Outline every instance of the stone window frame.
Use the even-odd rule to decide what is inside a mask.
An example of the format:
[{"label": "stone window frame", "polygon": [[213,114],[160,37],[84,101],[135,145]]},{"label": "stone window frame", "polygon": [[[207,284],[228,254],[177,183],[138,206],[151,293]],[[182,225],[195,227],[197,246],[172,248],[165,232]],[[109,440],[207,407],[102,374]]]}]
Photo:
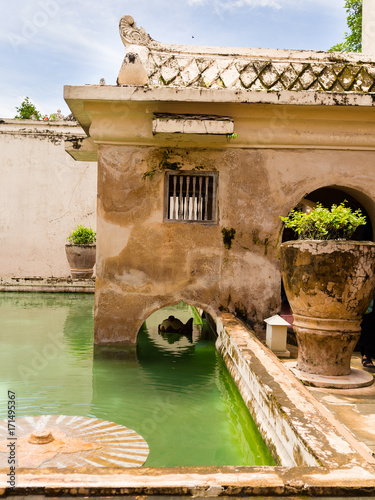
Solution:
[{"label": "stone window frame", "polygon": [[[206,225],[214,225],[218,223],[218,172],[210,171],[197,171],[193,170],[189,171],[181,171],[169,170],[165,172],[164,193],[164,222],[171,223],[182,223]],[[185,207],[186,201],[186,197],[184,197],[182,217],[179,218],[177,205],[175,214],[178,218],[169,218],[173,208],[171,204],[174,197],[173,192],[175,186],[176,200],[180,201],[180,179],[184,178],[182,185],[186,193],[188,179],[189,177],[189,192],[193,196],[189,196],[190,210],[190,215],[194,210],[193,205],[199,204],[200,182],[202,178],[201,186],[202,219],[199,218],[198,210],[196,207],[195,214],[196,218],[192,219],[186,217],[186,212]],[[206,212],[204,205],[206,201],[206,179],[208,179],[207,215],[211,218],[205,219]],[[177,179],[176,184],[173,184],[173,178]],[[195,190],[195,204],[194,201],[194,188]]]}]

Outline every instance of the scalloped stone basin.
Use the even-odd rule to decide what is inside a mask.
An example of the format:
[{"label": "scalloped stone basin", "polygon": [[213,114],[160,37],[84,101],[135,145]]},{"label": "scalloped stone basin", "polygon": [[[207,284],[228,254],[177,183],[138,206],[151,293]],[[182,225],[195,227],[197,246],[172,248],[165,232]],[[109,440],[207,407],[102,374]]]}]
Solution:
[{"label": "scalloped stone basin", "polygon": [[361,320],[374,294],[375,284],[375,244],[371,242],[301,240],[283,243],[280,248],[281,267],[285,290],[294,316],[294,328],[299,346],[297,367],[299,371],[320,375],[341,376],[350,374],[350,359],[361,332]]},{"label": "scalloped stone basin", "polygon": [[[135,467],[143,465],[149,455],[149,449],[145,440],[133,430],[121,425],[97,419],[78,416],[50,415],[36,417],[15,418],[15,455],[18,468],[41,468],[50,467],[63,468],[67,467],[72,468],[85,466],[108,467]],[[1,420],[0,425],[0,468],[8,467],[9,445],[12,441],[8,432],[8,420]]]}]

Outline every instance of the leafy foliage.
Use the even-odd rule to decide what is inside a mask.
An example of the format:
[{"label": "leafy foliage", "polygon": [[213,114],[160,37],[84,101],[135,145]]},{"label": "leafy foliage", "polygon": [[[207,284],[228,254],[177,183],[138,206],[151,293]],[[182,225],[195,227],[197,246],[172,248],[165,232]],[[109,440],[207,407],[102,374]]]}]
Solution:
[{"label": "leafy foliage", "polygon": [[30,101],[29,97],[26,97],[19,107],[15,107],[18,113],[15,117],[17,119],[29,119],[34,116],[36,120],[55,120],[55,114],[47,115],[42,115],[36,108],[34,104]]},{"label": "leafy foliage", "polygon": [[339,43],[330,48],[329,51],[350,52],[362,52],[362,0],[345,0],[345,8],[348,14],[347,19],[347,25],[351,32],[345,32],[345,38],[344,42]]},{"label": "leafy foliage", "polygon": [[71,244],[80,245],[88,244],[92,244],[96,242],[96,233],[93,229],[85,227],[84,225],[78,225],[72,232],[67,239]]},{"label": "leafy foliage", "polygon": [[360,208],[354,211],[349,207],[345,206],[346,201],[338,205],[332,204],[331,209],[324,208],[319,202],[313,210],[304,213],[295,209],[286,217],[281,218],[287,228],[291,228],[302,239],[329,240],[351,239],[357,227],[366,223],[366,217],[362,214]]},{"label": "leafy foliage", "polygon": [[15,107],[18,113],[15,117],[15,118],[20,119],[30,119],[33,115],[38,120],[42,119],[40,114],[37,110],[35,106],[29,99],[29,97],[26,97],[19,107]]}]

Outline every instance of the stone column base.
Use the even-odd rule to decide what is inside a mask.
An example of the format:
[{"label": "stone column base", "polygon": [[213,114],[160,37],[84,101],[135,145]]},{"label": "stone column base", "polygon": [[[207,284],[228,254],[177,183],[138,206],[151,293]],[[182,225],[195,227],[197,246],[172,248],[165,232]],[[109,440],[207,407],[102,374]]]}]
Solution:
[{"label": "stone column base", "polygon": [[365,387],[373,384],[374,378],[372,374],[352,367],[349,375],[336,376],[311,374],[312,373],[307,373],[297,369],[297,362],[286,362],[285,365],[290,371],[306,385],[314,387],[338,389],[348,389]]}]

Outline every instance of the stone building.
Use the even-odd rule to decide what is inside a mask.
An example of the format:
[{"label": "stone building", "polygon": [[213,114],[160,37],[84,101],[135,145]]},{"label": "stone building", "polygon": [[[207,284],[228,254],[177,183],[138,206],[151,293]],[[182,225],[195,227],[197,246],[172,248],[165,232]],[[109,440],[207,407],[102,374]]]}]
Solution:
[{"label": "stone building", "polygon": [[264,319],[280,310],[280,277],[278,249],[284,235],[280,218],[301,203],[310,204],[319,201],[327,205],[346,199],[354,207],[362,207],[369,221],[361,238],[373,239],[372,226],[375,221],[375,126],[374,117],[375,65],[372,58],[363,54],[343,54],[302,51],[198,47],[161,44],[155,41],[127,15],[120,20],[120,32],[127,51],[116,86],[65,86],[65,99],[88,136],[78,148],[69,151],[77,160],[98,158],[97,259],[95,342],[136,344],[138,330],[145,319],[156,309],[183,301],[205,309],[213,318],[221,310],[231,311],[260,331]]},{"label": "stone building", "polygon": [[0,199],[0,274],[1,284],[14,285],[18,282],[8,278],[33,278],[68,277],[70,272],[65,253],[66,238],[77,224],[85,224],[95,228],[96,222],[96,163],[74,161],[65,151],[66,143],[76,148],[85,135],[77,122],[60,119],[53,121],[46,121],[10,119],[1,119],[0,124],[0,165],[2,192]]}]

